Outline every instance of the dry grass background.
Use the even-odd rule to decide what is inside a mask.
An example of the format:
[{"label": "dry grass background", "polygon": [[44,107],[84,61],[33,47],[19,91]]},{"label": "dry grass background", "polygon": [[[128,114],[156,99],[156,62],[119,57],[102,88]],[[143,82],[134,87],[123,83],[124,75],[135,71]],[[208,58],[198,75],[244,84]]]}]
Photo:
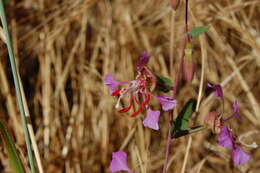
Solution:
[{"label": "dry grass background", "polygon": [[[116,101],[109,94],[103,83],[104,76],[108,73],[114,74],[118,80],[129,80],[134,78],[135,72],[135,64],[139,55],[143,50],[147,50],[152,56],[149,66],[156,72],[174,79],[183,36],[184,2],[182,2],[176,13],[171,11],[168,0],[145,0],[141,1],[121,0],[68,0],[64,1],[56,0],[28,0],[16,1],[10,0],[6,9],[12,34],[15,51],[21,77],[23,84],[42,161],[45,172],[57,173],[62,172],[92,173],[97,172],[107,172],[112,152],[120,150],[127,151],[129,166],[137,173],[159,172],[162,170],[167,132],[167,123],[168,117],[166,113],[162,114],[160,121],[160,131],[153,131],[142,126],[141,122],[142,116],[132,119],[127,114],[123,115],[117,114],[114,107]],[[198,113],[193,117],[191,124],[202,124],[205,116],[209,111],[217,108],[217,101],[204,90],[207,81],[221,83],[224,87],[226,116],[232,112],[231,102],[238,99],[240,111],[245,121],[240,124],[235,121],[231,123],[233,129],[238,135],[251,131],[257,131],[249,138],[249,142],[254,141],[260,143],[260,139],[258,131],[260,126],[260,109],[259,105],[260,97],[260,21],[260,0],[192,0],[189,5],[190,26],[209,25],[210,29],[206,34],[193,41],[197,70],[195,80],[190,84],[183,83],[177,97],[178,101],[177,111],[189,98],[198,96],[199,86],[201,80],[202,58],[204,62],[204,70],[202,100]],[[244,166],[234,167],[229,163],[229,154],[216,144],[216,137],[207,130],[173,142],[171,149],[169,172],[180,172],[185,164],[185,172],[193,173],[200,172],[246,172],[255,173],[260,171],[260,154],[259,149],[246,150],[252,154],[252,160]],[[0,81],[1,106],[0,104],[1,118],[7,123],[22,156],[26,157],[24,141],[9,65],[6,57],[8,52],[1,41]],[[1,163],[1,172],[10,172],[4,149],[1,147],[0,157]],[[174,66],[170,66],[170,37],[172,31],[174,44],[172,48]],[[175,17],[174,29],[170,30],[172,17]]]}]

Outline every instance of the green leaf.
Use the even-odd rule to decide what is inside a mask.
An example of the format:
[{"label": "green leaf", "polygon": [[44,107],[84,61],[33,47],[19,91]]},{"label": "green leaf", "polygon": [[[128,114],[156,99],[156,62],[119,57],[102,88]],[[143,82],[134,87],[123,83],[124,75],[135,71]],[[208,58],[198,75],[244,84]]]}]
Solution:
[{"label": "green leaf", "polygon": [[173,85],[173,82],[168,78],[158,75],[156,75],[157,82],[156,83],[156,89],[163,92],[169,92],[171,89]]},{"label": "green leaf", "polygon": [[188,121],[193,112],[194,112],[196,104],[196,100],[194,99],[190,99],[186,104],[176,119],[173,123],[172,128],[172,136],[173,136],[178,132],[188,130]]},{"label": "green leaf", "polygon": [[173,138],[178,138],[191,134],[199,132],[203,130],[205,130],[209,128],[210,127],[204,126],[195,126],[197,127],[193,127],[189,129],[185,130],[178,131],[175,133],[174,134],[172,137]]},{"label": "green leaf", "polygon": [[195,27],[188,31],[188,34],[193,38],[197,37],[202,34],[210,28],[207,26],[197,26],[199,27]]},{"label": "green leaf", "polygon": [[7,129],[1,121],[0,122],[0,133],[1,135],[7,150],[9,162],[10,164],[11,169],[12,167],[12,172],[15,173],[25,173],[23,165],[19,156],[16,151],[15,145],[14,144],[11,139]]}]

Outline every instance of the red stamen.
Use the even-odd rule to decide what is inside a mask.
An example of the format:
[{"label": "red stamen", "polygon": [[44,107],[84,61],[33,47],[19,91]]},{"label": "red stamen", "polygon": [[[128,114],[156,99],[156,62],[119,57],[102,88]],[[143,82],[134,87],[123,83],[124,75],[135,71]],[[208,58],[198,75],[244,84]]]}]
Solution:
[{"label": "red stamen", "polygon": [[144,106],[148,104],[151,98],[151,95],[150,94],[146,94],[146,98],[147,98],[143,103]]},{"label": "red stamen", "polygon": [[140,103],[134,95],[133,97],[135,101],[139,106],[137,111],[132,114],[131,113],[131,117],[135,117],[141,112],[142,108],[142,104],[140,104]]},{"label": "red stamen", "polygon": [[121,89],[119,89],[115,91],[110,95],[114,96],[118,95],[119,93],[120,95]]},{"label": "red stamen", "polygon": [[133,102],[133,96],[130,100],[130,105],[127,107],[119,110],[116,112],[122,113],[127,112],[131,109]]},{"label": "red stamen", "polygon": [[134,98],[136,103],[140,106],[141,105],[137,98],[135,96]]},{"label": "red stamen", "polygon": [[131,117],[135,117],[140,113],[142,109],[142,105],[139,104],[139,107],[137,111],[132,114],[131,113]]}]

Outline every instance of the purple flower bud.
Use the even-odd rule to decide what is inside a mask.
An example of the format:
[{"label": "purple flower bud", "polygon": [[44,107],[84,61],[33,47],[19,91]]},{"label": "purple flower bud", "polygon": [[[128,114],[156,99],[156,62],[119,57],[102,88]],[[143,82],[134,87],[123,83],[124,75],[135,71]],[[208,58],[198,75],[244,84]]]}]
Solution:
[{"label": "purple flower bud", "polygon": [[234,101],[233,104],[233,116],[234,116],[240,121],[242,121],[242,118],[238,111],[238,106],[237,101]]},{"label": "purple flower bud", "polygon": [[221,129],[220,134],[219,134],[217,139],[219,144],[220,145],[227,148],[233,148],[233,139],[232,134],[230,130],[227,126],[222,126]]},{"label": "purple flower bud", "polygon": [[222,99],[223,99],[223,93],[221,85],[216,85],[209,83],[208,82],[208,87],[215,89],[215,91],[214,96],[219,97]]},{"label": "purple flower bud", "polygon": [[110,164],[109,168],[111,172],[126,171],[130,173],[133,173],[129,168],[127,164],[127,154],[124,152],[121,151],[117,152],[113,152],[112,155],[112,160]]},{"label": "purple flower bud", "polygon": [[141,55],[136,67],[137,67],[137,71],[140,71],[149,61],[150,56],[147,52],[143,52]]},{"label": "purple flower bud", "polygon": [[146,127],[148,127],[155,130],[159,130],[159,127],[158,123],[160,115],[160,111],[154,111],[150,109],[147,110],[147,115],[145,119],[143,121],[143,125]]},{"label": "purple flower bud", "polygon": [[248,162],[251,156],[247,153],[242,150],[240,146],[236,145],[232,151],[232,154],[231,154],[233,162],[240,165],[245,163]]},{"label": "purple flower bud", "polygon": [[163,110],[166,111],[173,109],[173,108],[176,104],[176,100],[172,99],[171,97],[163,96],[157,96],[157,98],[156,96],[157,100],[161,103],[162,107]]}]

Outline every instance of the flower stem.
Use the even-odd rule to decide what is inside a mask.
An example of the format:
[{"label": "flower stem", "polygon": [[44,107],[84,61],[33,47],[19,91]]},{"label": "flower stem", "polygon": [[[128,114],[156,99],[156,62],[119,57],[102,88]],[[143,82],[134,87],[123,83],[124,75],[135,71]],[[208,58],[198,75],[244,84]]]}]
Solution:
[{"label": "flower stem", "polygon": [[[186,43],[190,41],[190,38],[188,34],[188,0],[186,0],[185,18],[185,37],[183,40],[183,48],[181,57],[179,63],[178,69],[175,80],[175,84],[173,90],[173,94],[172,98],[175,99],[177,99],[176,98],[178,87],[182,77],[181,73],[182,71],[183,64],[185,53],[185,47]],[[163,169],[162,173],[166,173],[167,171],[167,167],[169,158],[171,142],[174,140],[172,139],[171,138],[171,128],[173,120],[173,108],[170,112],[169,110],[169,128],[168,132],[167,141],[166,145],[164,162]],[[171,28],[171,33],[173,30],[173,28]],[[174,19],[171,20],[174,21]],[[172,24],[171,27],[173,26]]]}]

